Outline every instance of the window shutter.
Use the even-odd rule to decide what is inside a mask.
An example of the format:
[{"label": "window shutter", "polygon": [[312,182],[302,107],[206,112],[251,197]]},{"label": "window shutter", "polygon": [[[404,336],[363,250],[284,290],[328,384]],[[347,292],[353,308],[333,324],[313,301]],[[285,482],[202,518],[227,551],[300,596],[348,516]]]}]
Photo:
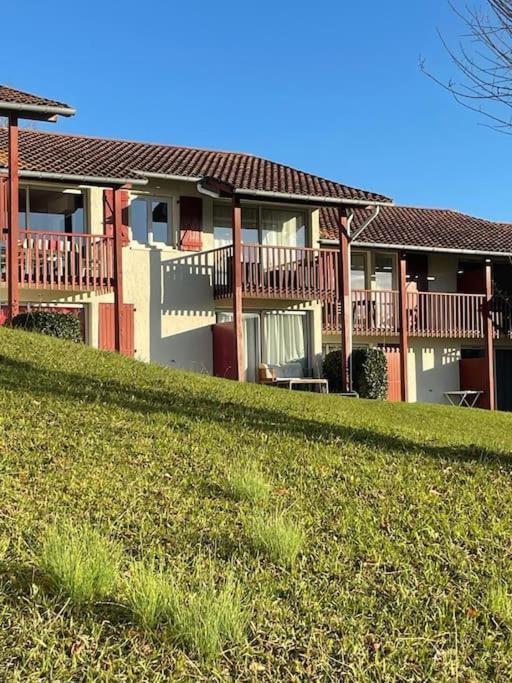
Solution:
[{"label": "window shutter", "polygon": [[[104,229],[104,234],[108,236],[113,236],[114,219],[113,214],[114,203],[113,200],[114,191],[111,189],[105,189],[103,195]],[[122,246],[128,245],[129,241],[128,215],[129,197],[128,190],[121,190],[121,211],[122,215],[121,234],[121,242]]]},{"label": "window shutter", "polygon": [[185,251],[200,251],[202,248],[202,226],[203,222],[202,207],[202,199],[198,197],[181,196],[180,199],[180,241],[181,249]]}]

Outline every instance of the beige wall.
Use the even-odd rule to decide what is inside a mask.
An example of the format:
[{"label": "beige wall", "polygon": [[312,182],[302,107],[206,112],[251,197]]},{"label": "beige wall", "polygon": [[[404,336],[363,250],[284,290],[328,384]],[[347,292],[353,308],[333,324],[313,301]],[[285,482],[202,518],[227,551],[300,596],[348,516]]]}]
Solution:
[{"label": "beige wall", "polygon": [[429,255],[429,278],[435,278],[428,281],[429,291],[438,292],[457,292],[457,280],[458,256],[454,254],[449,254],[437,253]]}]

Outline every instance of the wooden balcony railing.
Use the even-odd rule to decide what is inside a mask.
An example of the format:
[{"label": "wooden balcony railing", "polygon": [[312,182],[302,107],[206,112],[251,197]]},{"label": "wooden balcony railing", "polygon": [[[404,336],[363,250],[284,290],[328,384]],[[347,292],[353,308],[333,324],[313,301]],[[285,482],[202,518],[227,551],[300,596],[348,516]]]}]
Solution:
[{"label": "wooden balcony railing", "polygon": [[433,292],[407,292],[407,310],[409,326],[409,334],[413,336],[459,338],[479,338],[484,336],[484,326],[482,313],[485,300],[484,294],[443,293]]},{"label": "wooden balcony railing", "polygon": [[[471,338],[484,338],[483,308],[485,301],[484,294],[441,293],[435,292],[407,292],[407,321],[409,335],[418,337]],[[399,335],[398,300],[398,292],[390,290],[352,290],[352,321],[354,334],[362,336],[383,335]],[[508,298],[495,296],[491,304],[491,317],[493,321],[494,337],[499,338],[512,338],[512,303]],[[337,333],[340,329],[340,304],[335,297],[323,302],[323,328],[325,333]]]},{"label": "wooden balcony railing", "polygon": [[[329,250],[298,247],[288,247],[253,244],[243,244],[242,249],[242,292],[245,297],[286,299],[291,300],[312,300],[319,299],[326,300],[334,297],[338,275],[338,258],[336,250]],[[213,269],[214,295],[217,300],[232,297],[233,253],[233,247],[230,245],[213,250]]]},{"label": "wooden balcony railing", "polygon": [[[18,279],[21,287],[64,290],[105,291],[113,287],[113,238],[109,236],[65,232],[22,230],[19,235],[18,252]],[[7,261],[6,240],[4,235],[0,245],[0,275],[2,283],[6,281]]]}]

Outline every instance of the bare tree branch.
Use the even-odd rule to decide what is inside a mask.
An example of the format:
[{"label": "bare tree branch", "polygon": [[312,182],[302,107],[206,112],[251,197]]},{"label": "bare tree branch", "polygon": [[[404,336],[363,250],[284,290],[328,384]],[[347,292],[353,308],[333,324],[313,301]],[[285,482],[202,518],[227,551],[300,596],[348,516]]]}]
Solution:
[{"label": "bare tree branch", "polygon": [[425,59],[420,60],[420,68],[431,79],[450,93],[458,103],[473,111],[477,112],[487,119],[487,125],[497,131],[512,134],[512,0],[485,0],[485,6],[476,8],[466,4],[461,8],[452,1],[448,0],[450,6],[463,25],[464,31],[456,48],[452,47],[438,30],[439,37],[458,73],[459,80],[444,81],[427,69]]}]

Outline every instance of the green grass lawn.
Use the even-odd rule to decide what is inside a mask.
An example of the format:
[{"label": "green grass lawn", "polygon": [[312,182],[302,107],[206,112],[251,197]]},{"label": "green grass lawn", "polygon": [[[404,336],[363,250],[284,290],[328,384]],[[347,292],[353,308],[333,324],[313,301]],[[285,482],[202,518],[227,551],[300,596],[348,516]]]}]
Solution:
[{"label": "green grass lawn", "polygon": [[[504,681],[512,679],[512,415],[445,407],[378,403],[250,386],[146,365],[44,337],[0,329],[0,549],[5,549],[0,582],[0,681],[164,681],[169,680],[314,681]],[[226,644],[220,656],[204,659],[164,628],[148,631],[135,620],[122,590],[136,561],[152,564],[191,588],[206,575],[213,584],[236,580],[247,613],[246,636],[237,645]],[[50,586],[40,563],[41,544],[50,527],[89,524],[120,551],[119,586],[103,599],[78,606]],[[283,540],[293,545],[296,533],[300,547],[296,561],[284,562],[249,535],[255,519],[285,519],[295,531]],[[257,482],[233,479],[233,468],[251,462]]]}]

